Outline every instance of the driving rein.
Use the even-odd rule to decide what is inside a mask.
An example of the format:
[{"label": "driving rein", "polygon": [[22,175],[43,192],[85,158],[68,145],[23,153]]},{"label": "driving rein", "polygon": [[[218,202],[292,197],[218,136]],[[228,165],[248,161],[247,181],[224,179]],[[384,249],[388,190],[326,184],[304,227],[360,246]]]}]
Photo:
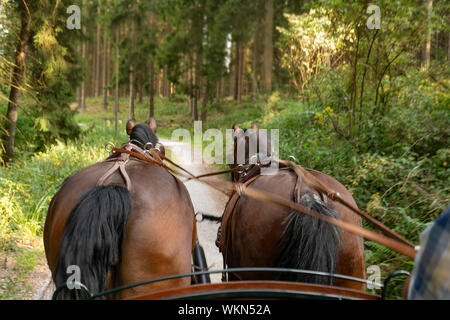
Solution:
[{"label": "driving rein", "polygon": [[[102,185],[112,174],[118,170],[124,179],[128,189],[131,190],[132,186],[125,168],[131,157],[163,167],[172,173],[185,178],[188,180],[194,179],[206,184],[228,196],[240,197],[245,195],[263,201],[267,201],[278,204],[327,222],[368,239],[374,241],[411,258],[415,258],[416,252],[414,244],[404,238],[377,220],[347,202],[336,192],[328,188],[318,181],[310,172],[294,162],[282,160],[270,160],[277,161],[282,167],[292,169],[308,186],[325,195],[333,201],[337,201],[365,219],[387,236],[362,228],[356,225],[323,215],[305,207],[300,204],[265,191],[248,188],[247,186],[258,174],[249,174],[246,178],[247,183],[233,183],[226,181],[221,181],[221,185],[225,186],[225,190],[201,178],[250,169],[251,166],[261,167],[260,163],[247,165],[234,168],[200,175],[195,175],[166,157],[160,150],[152,148],[144,150],[131,143],[127,143],[120,148],[113,147],[111,151],[113,154],[104,161],[115,161],[114,165],[100,178],[97,184]],[[179,170],[170,167],[163,161],[166,161]],[[249,173],[255,170],[248,170]]]}]

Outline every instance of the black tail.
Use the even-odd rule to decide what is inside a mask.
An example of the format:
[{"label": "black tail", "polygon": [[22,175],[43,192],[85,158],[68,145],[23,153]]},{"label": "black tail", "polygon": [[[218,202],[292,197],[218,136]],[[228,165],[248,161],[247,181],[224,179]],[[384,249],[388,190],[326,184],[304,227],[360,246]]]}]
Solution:
[{"label": "black tail", "polygon": [[[286,227],[280,243],[280,252],[277,263],[277,267],[301,269],[326,272],[335,273],[336,267],[337,254],[339,246],[339,233],[337,227],[328,223],[305,214],[294,211],[285,219]],[[337,214],[333,209],[311,193],[305,193],[300,200],[300,204],[312,210],[330,217],[336,218]],[[303,274],[287,273],[279,273],[279,280],[305,282],[323,284],[332,284],[332,277]]]},{"label": "black tail", "polygon": [[[97,186],[86,191],[77,205],[71,212],[67,221],[60,246],[58,266],[54,276],[54,281],[57,287],[69,280],[74,280],[71,276],[75,274],[72,267],[68,270],[68,266],[79,266],[80,276],[79,281],[83,284],[93,293],[98,293],[105,290],[107,277],[109,268],[118,264],[121,257],[121,244],[132,209],[131,197],[127,189],[119,186]],[[87,297],[80,290],[72,289],[66,289],[59,293],[59,299],[82,299]]]}]

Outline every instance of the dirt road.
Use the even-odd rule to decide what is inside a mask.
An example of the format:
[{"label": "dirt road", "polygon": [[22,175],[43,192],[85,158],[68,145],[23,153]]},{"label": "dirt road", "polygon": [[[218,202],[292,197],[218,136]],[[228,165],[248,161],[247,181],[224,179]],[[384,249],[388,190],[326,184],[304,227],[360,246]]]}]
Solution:
[{"label": "dirt road", "polygon": [[[222,213],[228,198],[221,193],[205,184],[194,180],[191,180],[185,183],[193,203],[195,212],[199,212],[220,217]],[[222,256],[215,244],[219,223],[204,220],[197,223],[198,237],[200,243],[204,249],[209,269],[222,269]],[[215,170],[206,165],[194,163],[191,158],[191,150],[190,146],[183,143],[170,141],[165,139],[160,139],[166,148],[171,150],[172,154],[172,158],[192,173],[197,175]],[[221,276],[220,274],[211,275],[211,282],[220,282]],[[224,177],[214,177],[207,181],[220,183],[220,179],[224,179]]]}]

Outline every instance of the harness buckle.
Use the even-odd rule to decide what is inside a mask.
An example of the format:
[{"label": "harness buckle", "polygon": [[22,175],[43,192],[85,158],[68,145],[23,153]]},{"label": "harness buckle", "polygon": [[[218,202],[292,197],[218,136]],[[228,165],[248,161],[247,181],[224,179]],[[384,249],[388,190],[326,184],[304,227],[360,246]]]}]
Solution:
[{"label": "harness buckle", "polygon": [[107,151],[110,155],[111,154],[115,151],[112,150],[115,148],[115,144],[112,142],[108,142],[105,146],[106,153]]}]

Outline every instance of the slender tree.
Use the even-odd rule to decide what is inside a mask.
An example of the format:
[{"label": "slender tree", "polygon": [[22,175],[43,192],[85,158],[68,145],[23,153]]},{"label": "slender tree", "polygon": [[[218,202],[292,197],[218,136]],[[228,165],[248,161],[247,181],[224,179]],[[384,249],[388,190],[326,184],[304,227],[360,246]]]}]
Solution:
[{"label": "slender tree", "polygon": [[21,21],[21,29],[16,48],[16,57],[12,75],[8,106],[6,118],[6,128],[7,136],[5,144],[6,148],[3,161],[10,162],[14,157],[14,151],[16,128],[18,116],[18,107],[20,99],[20,91],[22,87],[26,63],[26,59],[28,48],[28,42],[30,34],[31,15],[28,3],[24,0],[18,2],[18,9],[20,13]]},{"label": "slender tree", "polygon": [[274,18],[274,0],[265,0],[265,14],[264,37],[264,89],[270,92],[272,88],[272,79],[273,57],[273,32],[274,24],[273,26]]}]

